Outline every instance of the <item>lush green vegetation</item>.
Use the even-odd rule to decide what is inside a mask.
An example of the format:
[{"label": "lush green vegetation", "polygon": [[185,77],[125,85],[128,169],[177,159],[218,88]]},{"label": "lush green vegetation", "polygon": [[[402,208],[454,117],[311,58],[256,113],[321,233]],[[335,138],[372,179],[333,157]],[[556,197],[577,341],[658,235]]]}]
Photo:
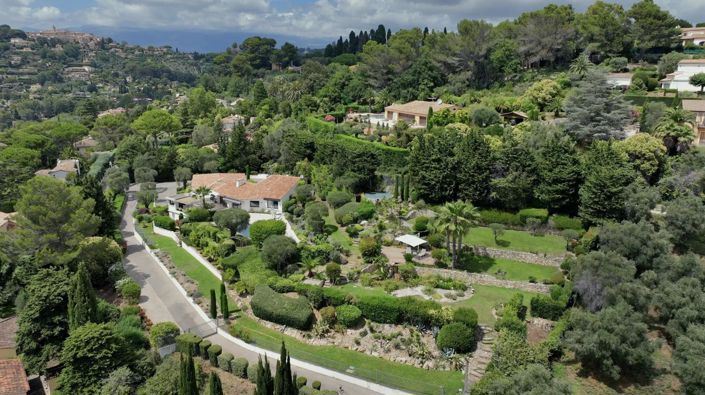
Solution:
[{"label": "lush green vegetation", "polygon": [[496,259],[487,257],[476,256],[472,256],[465,259],[461,264],[461,268],[468,271],[478,273],[487,273],[503,279],[518,281],[528,281],[532,279],[539,282],[551,279],[561,275],[560,270],[555,267],[526,263],[499,258]]},{"label": "lush green vegetation", "polygon": [[486,324],[492,324],[497,319],[493,316],[492,311],[495,307],[510,300],[515,294],[519,293],[524,296],[524,305],[528,308],[531,297],[535,295],[533,293],[498,287],[481,285],[473,285],[474,292],[471,298],[466,300],[450,304],[451,306],[458,307],[460,306],[473,308],[478,313],[478,322]]},{"label": "lush green vegetation", "polygon": [[495,242],[493,233],[491,229],[486,227],[479,227],[471,229],[464,239],[466,243],[473,245],[477,245],[495,248],[522,251],[536,253],[559,254],[566,252],[566,244],[565,239],[559,236],[551,235],[532,235],[528,232],[524,231],[508,230]]}]

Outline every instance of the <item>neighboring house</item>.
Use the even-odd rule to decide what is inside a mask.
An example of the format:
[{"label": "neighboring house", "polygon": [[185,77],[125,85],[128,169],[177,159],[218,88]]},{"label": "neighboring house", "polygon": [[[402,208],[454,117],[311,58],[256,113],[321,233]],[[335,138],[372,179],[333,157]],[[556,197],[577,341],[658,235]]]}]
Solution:
[{"label": "neighboring house", "polygon": [[244,124],[245,118],[239,115],[231,115],[226,117],[221,120],[222,127],[222,131],[228,133],[233,132],[236,125]]},{"label": "neighboring house", "polygon": [[35,171],[35,175],[39,175],[50,176],[64,181],[69,174],[80,174],[80,165],[79,160],[75,159],[67,159],[65,160],[58,160],[56,166],[52,169],[43,169],[36,172]]},{"label": "neighboring house", "polygon": [[429,108],[433,109],[434,113],[445,109],[456,110],[457,106],[442,103],[440,100],[436,102],[424,101],[414,101],[404,104],[395,104],[385,107],[385,117],[387,120],[398,121],[404,121],[413,126],[420,127],[425,127],[427,124],[427,117]]},{"label": "neighboring house", "polygon": [[6,231],[14,229],[17,225],[13,218],[16,213],[8,213],[0,212],[0,231]]},{"label": "neighboring house", "polygon": [[281,215],[283,211],[283,202],[291,196],[299,182],[301,178],[292,176],[259,174],[252,176],[249,181],[244,173],[212,173],[194,175],[191,182],[191,195],[178,195],[168,198],[169,205],[168,209],[170,217],[176,219],[181,217],[186,209],[197,206],[201,206],[201,198],[194,195],[199,187],[206,187],[211,191],[207,198],[210,203],[221,208],[241,208],[247,211],[261,211]]},{"label": "neighboring house", "polygon": [[25,370],[22,363],[19,359],[8,359],[4,360],[0,360],[0,395],[27,395],[30,389]]},{"label": "neighboring house", "polygon": [[500,114],[505,123],[512,125],[516,125],[525,121],[529,119],[529,116],[525,112],[519,111],[511,111]]},{"label": "neighboring house", "polygon": [[109,109],[98,113],[97,118],[100,118],[105,116],[112,115],[125,114],[127,110],[126,109],[122,107],[117,107],[119,108]]},{"label": "neighboring house", "polygon": [[97,140],[90,136],[89,136],[80,140],[74,144],[74,148],[76,148],[80,154],[84,155],[88,152],[93,150],[99,144]]},{"label": "neighboring house", "polygon": [[695,136],[693,144],[698,145],[705,145],[705,100],[683,100],[682,105],[683,109],[692,112],[695,116],[695,121],[693,124],[694,132]]},{"label": "neighboring house", "polygon": [[630,87],[633,75],[633,73],[607,73],[607,83],[614,87],[623,89],[627,89]]},{"label": "neighboring house", "polygon": [[695,27],[691,28],[681,28],[681,33],[680,38],[684,47],[688,45],[705,46],[705,27]]},{"label": "neighboring house", "polygon": [[673,73],[669,74],[663,79],[660,82],[663,89],[675,89],[679,91],[684,91],[699,92],[701,88],[690,84],[689,79],[696,74],[705,72],[705,59],[686,59],[679,62],[677,70]]}]

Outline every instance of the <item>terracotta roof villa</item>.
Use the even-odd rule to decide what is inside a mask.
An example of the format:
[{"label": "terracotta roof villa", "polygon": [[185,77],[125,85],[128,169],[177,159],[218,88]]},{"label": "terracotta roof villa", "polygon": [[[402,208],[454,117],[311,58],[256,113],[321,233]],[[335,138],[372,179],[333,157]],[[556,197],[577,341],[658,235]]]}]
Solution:
[{"label": "terracotta roof villa", "polygon": [[38,170],[34,175],[50,176],[61,180],[65,180],[68,174],[72,173],[76,174],[80,174],[80,165],[79,160],[75,159],[67,159],[65,160],[58,160],[56,166],[52,169],[46,169]]},{"label": "terracotta roof villa", "polygon": [[9,359],[5,360],[0,360],[0,395],[25,395],[29,392],[30,388],[22,362],[17,359]]},{"label": "terracotta roof villa", "polygon": [[445,109],[456,110],[456,106],[448,104],[445,104],[440,101],[433,102],[429,101],[413,101],[405,104],[395,104],[385,107],[385,117],[387,120],[398,121],[402,120],[409,123],[414,126],[419,127],[425,127],[427,123],[427,117],[429,108],[433,108],[433,112],[438,112]]},{"label": "terracotta roof villa", "polygon": [[683,109],[690,112],[694,114],[695,122],[693,122],[694,135],[694,139],[693,144],[698,145],[705,145],[705,100],[683,100],[682,105]]},{"label": "terracotta roof villa", "polygon": [[[191,190],[193,194],[199,187],[206,187],[211,191],[208,197],[210,203],[226,208],[238,207],[248,211],[265,211],[275,214],[282,214],[283,207],[282,202],[288,199],[293,193],[301,178],[292,176],[259,174],[251,176],[249,181],[244,173],[212,173],[210,174],[197,174],[193,176],[191,183]],[[175,219],[179,218],[185,209],[201,205],[201,200],[182,194],[168,198],[170,216]]]}]

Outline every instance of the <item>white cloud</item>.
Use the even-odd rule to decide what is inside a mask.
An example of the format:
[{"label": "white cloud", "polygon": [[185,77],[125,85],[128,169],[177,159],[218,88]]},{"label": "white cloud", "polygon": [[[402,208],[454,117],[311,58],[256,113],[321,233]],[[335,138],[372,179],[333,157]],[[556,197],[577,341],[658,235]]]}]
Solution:
[{"label": "white cloud", "polygon": [[[54,6],[37,6],[34,0],[0,0],[0,7],[3,11],[3,22],[20,27],[45,28],[52,24],[61,27],[89,25],[112,27],[181,30],[187,31],[202,30],[290,35],[313,39],[322,38],[331,39],[340,35],[346,35],[351,30],[370,29],[381,23],[395,30],[401,28],[416,26],[440,29],[447,27],[452,30],[458,21],[465,18],[486,20],[496,22],[515,17],[525,11],[540,8],[549,3],[571,4],[579,11],[584,10],[594,0],[495,0],[489,1],[467,0],[313,0],[307,5],[283,6],[277,0],[96,0],[94,5],[74,11],[61,10],[62,1],[56,1]],[[690,19],[700,15],[705,22],[705,0],[655,0],[659,4],[678,17]],[[619,0],[626,8],[636,0]]]}]

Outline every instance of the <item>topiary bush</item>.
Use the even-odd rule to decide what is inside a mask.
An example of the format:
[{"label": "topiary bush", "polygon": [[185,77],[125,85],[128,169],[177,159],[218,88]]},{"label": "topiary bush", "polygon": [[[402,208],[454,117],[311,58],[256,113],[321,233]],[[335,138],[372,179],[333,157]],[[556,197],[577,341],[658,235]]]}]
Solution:
[{"label": "topiary bush", "polygon": [[548,296],[544,295],[539,295],[534,297],[530,301],[530,311],[532,316],[543,318],[555,321],[561,317],[566,308],[566,304],[563,302],[555,300]]},{"label": "topiary bush", "polygon": [[440,350],[452,349],[457,353],[466,353],[472,350],[474,339],[474,333],[465,325],[459,322],[455,322],[443,326],[439,332],[436,339],[436,344]]},{"label": "topiary bush", "polygon": [[454,310],[453,315],[453,321],[464,324],[470,329],[474,331],[477,325],[478,321],[478,317],[477,313],[474,309],[467,307],[461,307]]},{"label": "topiary bush", "polygon": [[159,348],[171,344],[175,342],[176,337],[180,335],[180,328],[175,323],[171,322],[161,322],[153,325],[150,329],[150,342],[154,348]]},{"label": "topiary bush", "polygon": [[233,354],[226,352],[227,353],[223,353],[217,357],[217,366],[224,370],[232,373],[232,368],[231,363],[234,358]]},{"label": "topiary bush", "polygon": [[212,343],[208,340],[202,340],[199,344],[199,356],[200,356],[205,359],[208,359],[208,349],[211,347]]},{"label": "topiary bush", "polygon": [[522,224],[522,222],[517,214],[510,213],[497,210],[479,210],[480,219],[483,224],[498,223],[506,225],[514,226],[518,226]]},{"label": "topiary bush", "polygon": [[317,389],[315,390],[320,390],[321,386],[321,382],[317,380],[312,383],[312,388]]},{"label": "topiary bush", "polygon": [[334,214],[336,222],[341,225],[346,226],[354,223],[358,221],[357,215],[358,215],[357,211],[358,209],[359,203],[353,202],[349,202],[335,210]]},{"label": "topiary bush", "polygon": [[296,383],[295,383],[297,388],[301,388],[305,386],[307,383],[307,378],[304,376],[300,376],[296,378]]},{"label": "topiary bush", "polygon": [[242,378],[248,378],[248,374],[249,370],[248,367],[249,363],[246,358],[239,357],[234,359],[230,362],[231,372],[236,376]]},{"label": "topiary bush", "polygon": [[308,300],[304,297],[292,298],[277,293],[267,286],[262,284],[257,286],[251,301],[252,312],[258,317],[265,320],[303,330],[309,329],[313,320],[313,313]]},{"label": "topiary bush", "polygon": [[331,326],[335,324],[336,320],[336,308],[332,306],[327,306],[320,309],[319,313],[321,317],[321,321],[327,325],[327,326]]},{"label": "topiary bush", "polygon": [[258,366],[257,364],[251,364],[253,365],[249,365],[246,369],[247,373],[247,379],[251,382],[255,384],[257,380]]},{"label": "topiary bush", "polygon": [[359,323],[361,319],[362,315],[361,310],[357,307],[352,305],[340,305],[335,308],[335,315],[338,322],[342,325],[347,328],[353,327]]},{"label": "topiary bush", "polygon": [[222,347],[219,345],[215,344],[210,346],[207,350],[208,359],[212,366],[217,367],[219,367],[218,362],[218,357],[221,355],[222,351]]},{"label": "topiary bush", "polygon": [[153,219],[154,225],[160,228],[168,230],[173,231],[176,229],[176,225],[175,221],[171,218],[167,216],[154,216]]},{"label": "topiary bush", "polygon": [[543,208],[527,208],[519,211],[518,215],[520,220],[523,224],[527,224],[527,219],[532,218],[539,220],[542,223],[546,223],[548,219],[548,210]]},{"label": "topiary bush", "polygon": [[346,191],[342,191],[336,190],[337,191],[332,191],[327,194],[326,199],[330,206],[334,209],[336,209],[352,201],[354,197],[352,193]]},{"label": "topiary bush", "polygon": [[283,221],[271,219],[273,220],[266,220],[256,221],[250,226],[249,230],[250,238],[254,244],[260,247],[267,238],[273,235],[284,235],[287,227]]},{"label": "topiary bush", "polygon": [[582,221],[578,218],[569,217],[564,215],[555,215],[551,217],[551,221],[556,229],[561,230],[571,229],[579,232],[585,230]]},{"label": "topiary bush", "polygon": [[355,221],[369,220],[374,216],[376,209],[374,204],[368,200],[362,200],[358,205],[355,212]]},{"label": "topiary bush", "polygon": [[199,343],[204,339],[194,334],[190,333],[186,333],[176,337],[176,350],[179,352],[196,356],[200,355]]},{"label": "topiary bush", "polygon": [[424,216],[418,216],[420,217],[416,217],[414,222],[413,229],[415,232],[423,234],[427,232],[428,231],[428,227],[430,220],[428,217]]}]

